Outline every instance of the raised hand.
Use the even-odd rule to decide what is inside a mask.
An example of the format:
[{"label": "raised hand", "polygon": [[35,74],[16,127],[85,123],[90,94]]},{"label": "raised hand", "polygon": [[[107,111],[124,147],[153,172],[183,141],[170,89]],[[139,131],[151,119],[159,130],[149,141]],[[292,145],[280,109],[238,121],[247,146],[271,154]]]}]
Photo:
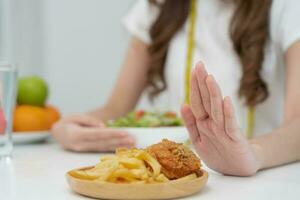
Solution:
[{"label": "raised hand", "polygon": [[196,66],[192,73],[191,82],[191,87],[190,106],[186,105],[183,105],[181,111],[186,126],[189,132],[191,141],[200,157],[205,162],[207,166],[214,170],[227,175],[248,176],[255,174],[259,168],[259,162],[255,155],[253,147],[249,144],[247,139],[242,134],[236,120],[232,103],[229,97],[223,98],[220,88],[212,75],[208,75],[202,62],[199,62]]}]

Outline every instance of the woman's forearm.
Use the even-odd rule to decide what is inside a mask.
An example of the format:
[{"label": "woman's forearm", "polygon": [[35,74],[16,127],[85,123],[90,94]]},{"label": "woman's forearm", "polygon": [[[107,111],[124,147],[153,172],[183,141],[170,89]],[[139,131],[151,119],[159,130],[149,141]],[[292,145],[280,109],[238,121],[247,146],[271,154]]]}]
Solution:
[{"label": "woman's forearm", "polygon": [[133,37],[130,42],[126,57],[120,73],[113,90],[111,95],[106,104],[102,107],[88,113],[104,121],[118,117],[122,116],[133,109],[138,101],[142,93],[146,86],[147,80],[147,74],[149,67],[149,63],[150,57],[148,51],[148,45],[139,39],[134,37]]},{"label": "woman's forearm", "polygon": [[260,163],[260,169],[262,169],[280,165],[300,160],[300,119],[299,119],[288,122],[281,127],[266,135],[252,139],[250,142],[258,159]]}]

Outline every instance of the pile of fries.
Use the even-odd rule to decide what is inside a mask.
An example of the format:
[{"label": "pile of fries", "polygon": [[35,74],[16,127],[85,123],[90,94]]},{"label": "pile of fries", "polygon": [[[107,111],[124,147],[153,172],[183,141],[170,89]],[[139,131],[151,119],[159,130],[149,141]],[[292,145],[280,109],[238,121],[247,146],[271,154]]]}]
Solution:
[{"label": "pile of fries", "polygon": [[[103,181],[115,183],[161,183],[170,181],[161,171],[161,167],[160,163],[144,150],[140,149],[118,149],[115,155],[110,155],[102,157],[100,162],[96,166],[92,168],[79,170],[74,170],[70,172],[71,176],[81,179],[97,181]],[[179,179],[192,179],[197,178],[197,174],[191,174],[187,176]]]}]

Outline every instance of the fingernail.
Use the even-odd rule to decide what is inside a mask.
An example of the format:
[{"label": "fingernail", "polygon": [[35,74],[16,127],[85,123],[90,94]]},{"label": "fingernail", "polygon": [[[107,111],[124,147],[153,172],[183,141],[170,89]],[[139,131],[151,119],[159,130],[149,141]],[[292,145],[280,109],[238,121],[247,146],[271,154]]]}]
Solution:
[{"label": "fingernail", "polygon": [[206,83],[209,82],[211,82],[215,80],[213,76],[214,75],[209,74],[206,78]]}]

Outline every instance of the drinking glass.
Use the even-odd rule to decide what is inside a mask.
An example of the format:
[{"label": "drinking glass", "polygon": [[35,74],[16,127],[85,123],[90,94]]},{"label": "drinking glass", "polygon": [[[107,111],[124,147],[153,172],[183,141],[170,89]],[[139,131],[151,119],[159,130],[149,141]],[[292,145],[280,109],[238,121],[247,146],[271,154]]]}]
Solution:
[{"label": "drinking glass", "polygon": [[12,137],[12,115],[16,100],[16,84],[17,76],[16,67],[12,65],[6,64],[0,64],[0,159],[5,157],[9,157],[11,155],[13,146]]}]

